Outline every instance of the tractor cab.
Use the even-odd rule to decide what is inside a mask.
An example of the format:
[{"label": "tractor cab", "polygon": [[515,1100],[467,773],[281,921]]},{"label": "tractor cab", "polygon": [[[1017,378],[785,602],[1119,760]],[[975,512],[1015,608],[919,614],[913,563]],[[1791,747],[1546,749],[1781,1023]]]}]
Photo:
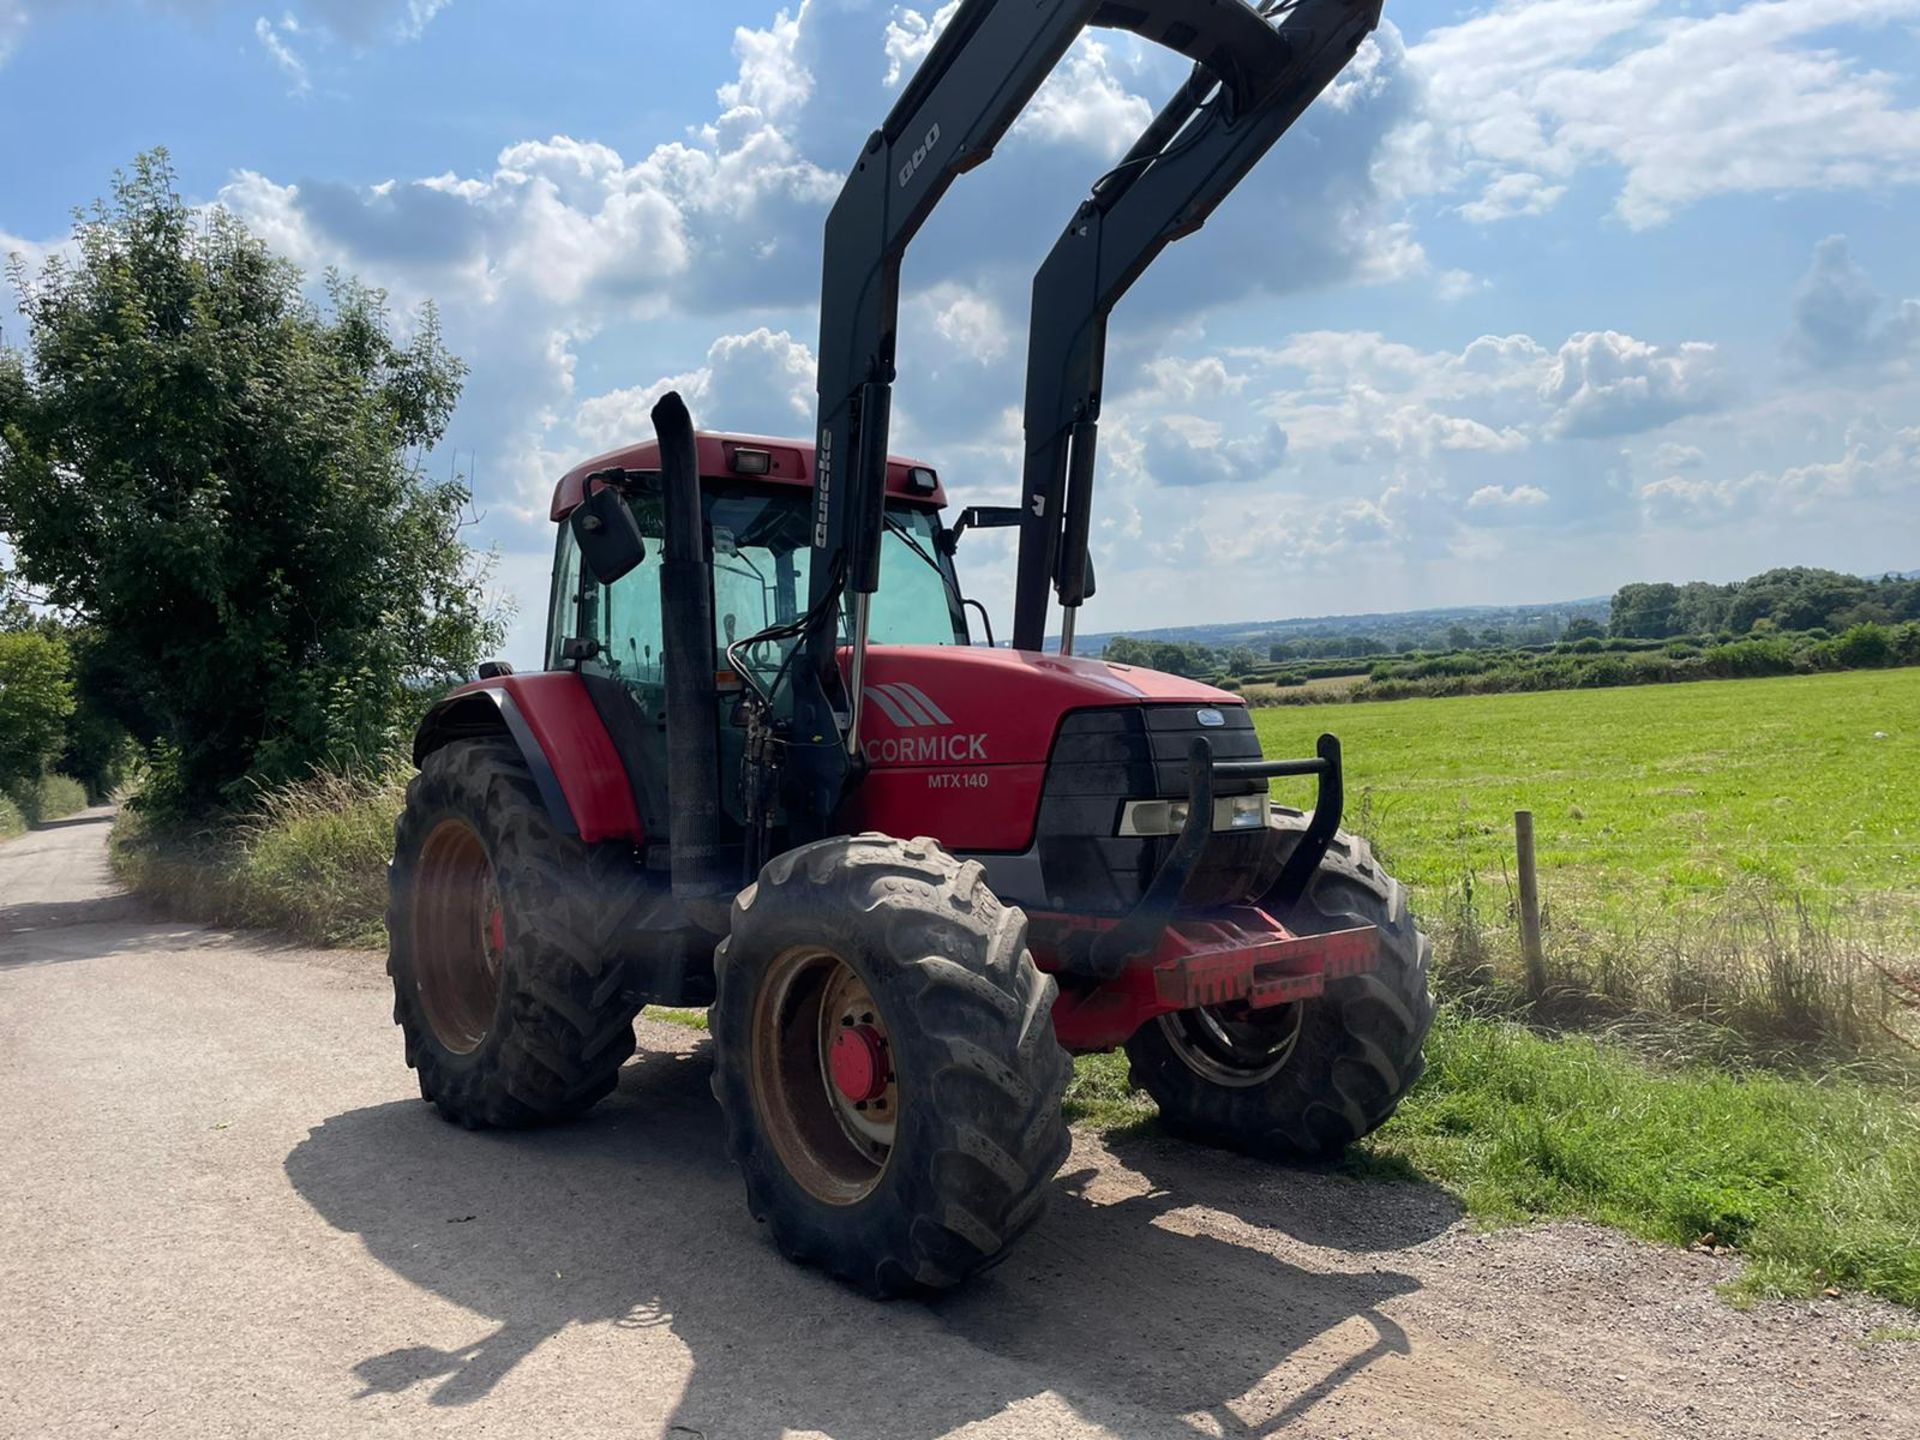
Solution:
[{"label": "tractor cab", "polygon": [[[729,648],[761,632],[798,621],[808,602],[812,562],[813,446],[748,435],[698,433],[696,437],[704,527],[712,561],[716,658],[723,668]],[[657,439],[609,452],[571,469],[555,486],[550,516],[565,523],[585,497],[589,476],[620,473],[649,553],[634,572],[611,585],[600,585],[583,565],[572,526],[559,523],[546,651],[548,669],[569,665],[568,640],[591,639],[600,647],[584,664],[639,689],[662,684],[659,569],[664,522]],[[940,516],[947,498],[934,469],[917,461],[889,457],[882,543],[886,583],[870,614],[870,639],[877,644],[967,645],[973,642]],[[792,647],[762,646],[738,657],[769,682]]]}]

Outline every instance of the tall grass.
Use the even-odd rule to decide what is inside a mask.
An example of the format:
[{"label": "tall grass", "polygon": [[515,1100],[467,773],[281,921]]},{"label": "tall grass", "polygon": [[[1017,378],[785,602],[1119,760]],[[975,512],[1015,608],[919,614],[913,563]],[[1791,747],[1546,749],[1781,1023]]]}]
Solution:
[{"label": "tall grass", "polygon": [[1511,882],[1491,885],[1467,867],[1423,917],[1435,940],[1436,990],[1479,1013],[1500,1012],[1566,1028],[1602,1028],[1678,1053],[1729,1063],[1826,1064],[1867,1060],[1896,1072],[1920,1071],[1920,940],[1912,908],[1866,896],[1846,907],[1779,893],[1757,880],[1637,916],[1593,918],[1579,905],[1547,905],[1542,913],[1547,992],[1528,994]]},{"label": "tall grass", "polygon": [[263,793],[254,807],[220,827],[182,828],[135,810],[114,829],[113,866],[124,881],[176,913],[221,924],[262,926],[322,945],[381,945],[393,825],[404,801],[406,771],[391,764],[352,774],[323,773]]}]

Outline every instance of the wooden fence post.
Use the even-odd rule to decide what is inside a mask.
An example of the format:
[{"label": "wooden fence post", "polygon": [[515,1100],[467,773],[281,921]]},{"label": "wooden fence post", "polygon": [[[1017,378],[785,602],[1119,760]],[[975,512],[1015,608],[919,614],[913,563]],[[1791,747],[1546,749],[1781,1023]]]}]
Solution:
[{"label": "wooden fence post", "polygon": [[1528,809],[1515,812],[1515,823],[1521,935],[1527,988],[1530,998],[1538,1000],[1545,994],[1547,979],[1541,933],[1540,909],[1535,854],[1533,815]]}]

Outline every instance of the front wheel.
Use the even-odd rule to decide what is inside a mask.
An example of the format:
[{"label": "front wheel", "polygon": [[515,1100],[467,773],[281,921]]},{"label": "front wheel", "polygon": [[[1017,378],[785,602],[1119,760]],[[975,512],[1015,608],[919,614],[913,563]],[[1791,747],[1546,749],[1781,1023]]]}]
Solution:
[{"label": "front wheel", "polygon": [[932,840],[905,841],[871,834],[820,841],[777,856],[735,901],[730,935],[717,956],[715,1093],[725,1114],[730,1154],[743,1173],[750,1210],[789,1257],[815,1264],[877,1297],[950,1286],[994,1261],[1035,1220],[1069,1143],[1060,1107],[1070,1067],[1051,1030],[1055,982],[1037,970],[1027,949],[1025,915],[994,897],[977,862],[958,863]]},{"label": "front wheel", "polygon": [[[1239,1005],[1171,1013],[1143,1026],[1127,1043],[1133,1083],[1153,1097],[1170,1128],[1204,1141],[1267,1154],[1307,1158],[1332,1157],[1386,1121],[1424,1071],[1423,1044],[1435,1011],[1428,985],[1430,943],[1413,924],[1404,888],[1381,869],[1365,841],[1341,831],[1287,924],[1300,933],[1319,933],[1369,922],[1379,931],[1379,966],[1374,971],[1329,982],[1321,997],[1262,1011]],[[1296,844],[1305,817],[1280,811],[1294,833],[1282,843]]]}]

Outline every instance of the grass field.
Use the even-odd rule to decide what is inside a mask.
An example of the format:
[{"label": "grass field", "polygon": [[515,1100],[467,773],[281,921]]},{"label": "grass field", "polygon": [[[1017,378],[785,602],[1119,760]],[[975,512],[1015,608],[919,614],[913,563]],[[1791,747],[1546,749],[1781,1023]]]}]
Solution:
[{"label": "grass field", "polygon": [[1328,710],[1265,709],[1254,713],[1266,754],[1309,754],[1321,728],[1333,729],[1343,742],[1351,823],[1364,824],[1401,879],[1430,894],[1470,870],[1496,879],[1512,849],[1512,816],[1519,807],[1534,811],[1543,885],[1607,912],[1643,912],[1754,880],[1780,895],[1911,898],[1920,894],[1920,668],[1680,685],[1413,700]]}]

